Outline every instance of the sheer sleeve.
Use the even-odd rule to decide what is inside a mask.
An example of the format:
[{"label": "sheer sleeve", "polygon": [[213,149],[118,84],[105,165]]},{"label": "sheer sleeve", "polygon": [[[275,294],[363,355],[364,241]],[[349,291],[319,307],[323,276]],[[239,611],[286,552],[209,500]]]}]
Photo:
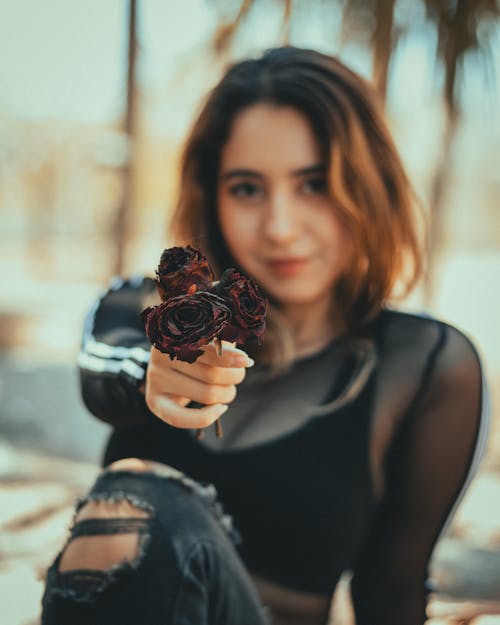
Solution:
[{"label": "sheer sleeve", "polygon": [[429,353],[419,388],[398,428],[386,455],[384,465],[385,487],[370,533],[353,567],[351,590],[357,625],[422,625],[426,618],[428,564],[435,544],[448,525],[457,506],[477,469],[480,458],[483,454],[488,431],[489,413],[485,380],[478,354],[468,339],[459,330],[438,321],[439,327],[438,337]]},{"label": "sheer sleeve", "polygon": [[138,390],[143,381],[150,356],[150,344],[147,338],[139,316],[142,309],[142,297],[155,290],[154,281],[149,278],[138,277],[128,280],[115,279],[103,296],[99,298],[88,313],[85,321],[81,349],[78,359],[82,399],[88,410],[99,419],[118,427],[139,424],[151,419],[151,414],[146,405],[143,394]]}]

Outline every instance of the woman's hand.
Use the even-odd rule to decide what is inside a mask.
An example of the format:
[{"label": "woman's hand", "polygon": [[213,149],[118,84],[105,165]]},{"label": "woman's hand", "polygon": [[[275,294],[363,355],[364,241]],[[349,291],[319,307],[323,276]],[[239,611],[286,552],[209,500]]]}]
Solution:
[{"label": "woman's hand", "polygon": [[[245,368],[253,365],[253,361],[243,351],[236,348],[233,344],[223,341],[223,354],[218,356],[214,343],[203,347],[204,354],[193,363],[188,363],[177,359],[171,360],[169,356],[152,347],[150,362],[146,373],[145,398],[148,408],[158,417],[170,425],[179,428],[203,428],[208,426],[219,418],[227,409],[227,404],[234,400],[236,393],[236,387],[245,377]],[[200,408],[186,408],[187,404],[193,401],[206,405]]]}]

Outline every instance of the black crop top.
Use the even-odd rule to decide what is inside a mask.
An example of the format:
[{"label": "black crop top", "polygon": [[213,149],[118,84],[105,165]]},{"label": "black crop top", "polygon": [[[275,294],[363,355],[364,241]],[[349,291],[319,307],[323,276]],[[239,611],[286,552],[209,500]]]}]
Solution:
[{"label": "black crop top", "polygon": [[[149,358],[150,347],[138,316],[144,296],[156,288],[150,278],[124,281],[116,280],[88,314],[79,359],[83,399],[91,413],[114,426],[103,459],[103,465],[127,456],[147,458],[174,466],[199,481],[213,483],[225,508],[241,535],[240,554],[251,573],[289,589],[323,595],[331,595],[343,571],[352,571],[351,592],[358,625],[420,625],[424,622],[429,561],[438,538],[446,528],[477,467],[485,446],[488,428],[488,405],[485,380],[478,354],[468,338],[453,326],[430,317],[385,308],[361,336],[340,338],[311,357],[299,361],[274,381],[269,381],[262,366],[248,372],[235,401],[224,416],[226,436],[220,443],[212,435],[199,442],[190,430],[172,428],[150,413],[137,387]],[[269,414],[277,415],[270,426]]]}]

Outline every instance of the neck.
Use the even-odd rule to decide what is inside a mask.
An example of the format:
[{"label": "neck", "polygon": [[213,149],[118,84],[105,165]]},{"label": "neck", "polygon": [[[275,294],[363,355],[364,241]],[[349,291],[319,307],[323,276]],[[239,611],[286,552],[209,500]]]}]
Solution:
[{"label": "neck", "polygon": [[304,356],[318,351],[336,337],[344,332],[346,328],[333,301],[329,298],[313,304],[309,303],[304,305],[296,304],[280,308],[285,317],[293,338],[295,356]]}]

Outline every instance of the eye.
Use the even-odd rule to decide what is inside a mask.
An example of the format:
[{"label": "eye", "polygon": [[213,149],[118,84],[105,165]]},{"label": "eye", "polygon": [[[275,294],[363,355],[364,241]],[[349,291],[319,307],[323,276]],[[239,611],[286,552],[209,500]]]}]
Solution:
[{"label": "eye", "polygon": [[230,194],[235,197],[252,199],[260,197],[262,195],[263,191],[261,187],[253,183],[249,182],[242,182],[230,186],[228,190]]},{"label": "eye", "polygon": [[302,191],[307,194],[324,194],[327,189],[326,178],[323,176],[306,179],[302,186]]}]

